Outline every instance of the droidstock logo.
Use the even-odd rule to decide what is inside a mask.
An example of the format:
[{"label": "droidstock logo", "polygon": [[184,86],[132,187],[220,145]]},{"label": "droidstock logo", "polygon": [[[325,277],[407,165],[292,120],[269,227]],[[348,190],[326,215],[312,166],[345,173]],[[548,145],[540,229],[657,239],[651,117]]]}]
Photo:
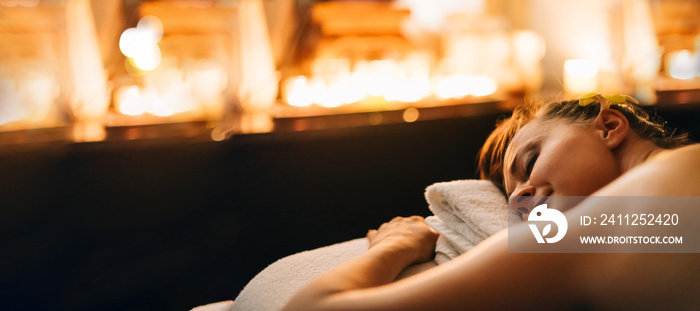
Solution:
[{"label": "droidstock logo", "polygon": [[557,233],[553,237],[545,238],[551,231],[551,223],[546,225],[543,229],[542,233],[539,231],[536,224],[529,224],[529,226],[538,243],[555,243],[561,240],[566,234],[568,227],[568,223],[564,214],[557,210],[547,208],[547,204],[541,204],[533,209],[529,215],[528,220],[530,222],[538,222],[547,221],[554,222],[557,227]]}]

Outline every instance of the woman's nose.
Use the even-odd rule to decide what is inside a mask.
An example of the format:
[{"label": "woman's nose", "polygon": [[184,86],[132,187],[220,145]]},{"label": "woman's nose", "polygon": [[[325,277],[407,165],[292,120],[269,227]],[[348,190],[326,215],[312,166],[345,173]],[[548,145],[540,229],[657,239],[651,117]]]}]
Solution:
[{"label": "woman's nose", "polygon": [[526,216],[529,214],[532,209],[534,209],[535,205],[532,199],[535,194],[535,187],[526,184],[522,184],[516,188],[509,198],[509,208],[510,208]]}]

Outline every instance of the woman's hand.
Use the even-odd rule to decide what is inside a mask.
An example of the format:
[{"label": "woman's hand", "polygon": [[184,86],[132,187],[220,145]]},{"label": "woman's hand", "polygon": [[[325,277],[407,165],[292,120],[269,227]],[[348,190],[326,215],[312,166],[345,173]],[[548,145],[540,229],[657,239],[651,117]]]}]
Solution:
[{"label": "woman's hand", "polygon": [[290,301],[284,310],[304,310],[377,309],[366,304],[366,298],[362,294],[358,294],[357,290],[368,289],[393,282],[402,270],[414,263],[429,261],[433,255],[438,234],[429,228],[422,217],[415,216],[406,218],[398,217],[387,223],[382,224],[377,230],[370,230],[367,234],[370,244],[370,250],[334,269],[316,280],[300,291]]},{"label": "woman's hand", "polygon": [[397,217],[388,222],[383,224],[376,230],[368,230],[367,237],[370,243],[370,249],[376,247],[384,247],[389,251],[402,253],[408,259],[410,264],[424,262],[430,260],[434,254],[436,242],[439,234],[431,229],[425,222],[423,217],[417,216],[409,217]]}]

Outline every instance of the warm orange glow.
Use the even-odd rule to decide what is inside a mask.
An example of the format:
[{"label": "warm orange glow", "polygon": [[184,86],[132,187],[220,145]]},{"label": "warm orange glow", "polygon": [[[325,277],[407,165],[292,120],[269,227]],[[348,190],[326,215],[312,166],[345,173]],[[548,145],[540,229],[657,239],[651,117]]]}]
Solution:
[{"label": "warm orange glow", "polygon": [[140,115],[145,113],[145,107],[141,101],[139,88],[135,86],[128,86],[117,91],[116,97],[116,101],[118,105],[118,109],[120,113],[127,115]]},{"label": "warm orange glow", "polygon": [[139,54],[134,59],[134,63],[141,69],[145,71],[149,71],[153,70],[160,64],[161,58],[161,53],[159,48],[155,45],[151,45],[139,52]]},{"label": "warm orange glow", "polygon": [[666,57],[665,60],[666,71],[668,75],[675,79],[693,79],[696,75],[696,69],[700,64],[697,64],[697,61],[694,56],[690,51],[686,50],[681,50],[677,51],[669,52]]},{"label": "warm orange glow", "polygon": [[38,6],[40,2],[40,0],[0,0],[0,6],[13,7],[23,7],[32,8]]},{"label": "warm orange glow", "polygon": [[241,79],[237,84],[238,95],[244,114],[250,115],[243,118],[240,123],[240,130],[249,133],[271,131],[274,126],[271,115],[271,110],[276,100],[279,89],[279,81],[276,72],[274,57],[270,39],[263,0],[237,1],[238,10],[236,27],[237,31],[236,37],[239,48],[238,53]]},{"label": "warm orange glow", "polygon": [[73,140],[76,142],[95,142],[104,140],[106,137],[106,132],[103,125],[98,122],[79,122],[74,124],[73,131]]},{"label": "warm orange glow", "polygon": [[22,105],[16,104],[22,102],[22,94],[17,92],[14,81],[9,79],[0,79],[0,102],[5,103],[0,106],[0,125],[6,124],[26,118],[29,116],[29,111]]},{"label": "warm orange glow", "polygon": [[493,79],[483,76],[475,76],[453,75],[439,81],[436,90],[436,96],[440,99],[456,99],[465,97],[470,95],[475,96],[486,96],[495,93],[497,89],[497,84]]},{"label": "warm orange glow", "polygon": [[564,86],[567,92],[573,95],[579,94],[584,94],[594,92],[597,90],[598,80],[597,76],[598,74],[598,70],[597,66],[593,61],[586,59],[571,59],[564,62]]},{"label": "warm orange glow", "polygon": [[[186,73],[184,83],[176,82],[169,93],[176,97],[172,99],[180,104],[176,106],[176,112],[180,113],[194,108],[195,103],[200,103],[205,110],[208,116],[215,118],[221,117],[224,101],[224,91],[227,87],[228,81],[228,76],[224,67],[212,61],[207,61],[201,60]],[[191,94],[192,98],[188,101],[185,94],[181,94],[187,87],[191,88]]]},{"label": "warm orange glow", "polygon": [[148,113],[156,116],[165,117],[173,115],[176,113],[175,108],[172,102],[169,97],[160,96],[152,90],[146,90],[146,96],[150,105],[147,106],[147,111]]},{"label": "warm orange glow", "polygon": [[133,58],[139,54],[139,48],[143,45],[148,42],[147,37],[144,31],[140,31],[135,28],[129,28],[124,31],[120,37],[119,46],[121,51],[125,56]]},{"label": "warm orange glow", "polygon": [[141,115],[146,113],[157,116],[170,116],[176,113],[175,107],[172,96],[161,96],[152,88],[141,89],[135,86],[129,86],[118,90],[117,96],[117,103],[119,112],[126,115]]},{"label": "warm orange glow", "polygon": [[381,100],[401,102],[417,102],[429,96],[431,87],[429,72],[429,63],[427,58],[417,54],[404,60],[389,60],[357,61],[351,71],[350,61],[346,59],[318,59],[314,61],[311,77],[300,76],[288,78],[283,85],[283,95],[289,105],[300,107],[307,106],[314,104],[324,107],[336,107],[357,102]]},{"label": "warm orange glow", "polygon": [[[380,97],[388,101],[409,102],[417,102],[431,95],[431,84],[430,79],[427,75],[408,78],[403,77],[397,73],[395,65],[392,61],[377,61],[358,65],[358,70],[349,77],[338,77],[334,79],[335,83],[327,83],[321,78],[308,78],[301,76],[289,78],[284,82],[285,97],[288,104],[299,107],[315,104],[324,107],[335,107],[365,100],[371,97]],[[497,86],[494,80],[483,76],[470,76],[454,75],[439,82],[435,95],[440,99],[457,98],[468,96],[486,96],[496,92]]]},{"label": "warm orange glow", "polygon": [[371,125],[378,125],[382,123],[383,121],[383,117],[381,113],[379,112],[373,112],[368,115],[368,123]]},{"label": "warm orange glow", "polygon": [[403,118],[405,122],[414,122],[417,120],[418,120],[420,114],[418,110],[415,108],[409,108],[405,110],[403,114]]},{"label": "warm orange glow", "polygon": [[60,93],[60,88],[55,76],[48,71],[37,68],[26,68],[22,68],[27,72],[21,78],[9,79],[0,76],[0,111],[0,125],[21,120],[38,123],[47,122],[51,119],[52,114],[54,111],[53,106]]},{"label": "warm orange glow", "polygon": [[130,28],[124,31],[120,38],[119,45],[120,49],[125,56],[133,59],[133,63],[140,69],[146,71],[154,70],[161,63],[161,52],[157,43],[162,38],[163,32],[163,26],[161,21],[155,16],[145,16],[139,22],[136,28]]},{"label": "warm orange glow", "polygon": [[155,43],[159,42],[163,35],[164,29],[163,25],[161,21],[158,17],[152,15],[148,15],[141,18],[138,23],[136,28],[146,33],[150,36],[149,41]]},{"label": "warm orange glow", "polygon": [[224,92],[228,83],[228,77],[224,68],[215,62],[202,60],[188,64],[185,68],[175,67],[175,61],[169,60],[156,70],[152,71],[142,77],[143,86],[126,86],[117,90],[115,94],[115,100],[118,111],[122,114],[129,115],[137,115],[148,114],[156,116],[170,116],[178,114],[187,113],[194,115],[206,115],[207,118],[216,119],[221,117],[224,101]]},{"label": "warm orange glow", "polygon": [[546,48],[544,38],[540,35],[533,31],[524,30],[518,31],[513,34],[513,43],[515,52],[514,57],[517,62],[525,64],[530,62],[529,66],[537,65],[541,59],[545,56]]},{"label": "warm orange glow", "polygon": [[573,59],[565,61],[564,68],[565,68],[565,72],[571,75],[581,77],[594,77],[597,73],[597,67],[592,61],[584,59]]}]

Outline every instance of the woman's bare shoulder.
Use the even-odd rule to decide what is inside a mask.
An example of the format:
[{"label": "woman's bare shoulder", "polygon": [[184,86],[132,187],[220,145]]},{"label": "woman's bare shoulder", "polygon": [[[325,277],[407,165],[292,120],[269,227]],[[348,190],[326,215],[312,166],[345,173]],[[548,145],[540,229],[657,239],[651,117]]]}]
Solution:
[{"label": "woman's bare shoulder", "polygon": [[[581,276],[584,290],[591,298],[594,309],[611,309],[615,310],[644,308],[651,309],[696,309],[700,304],[700,297],[694,294],[700,289],[700,269],[697,264],[700,254],[685,254],[607,253],[581,254],[577,274]],[[662,152],[622,176],[594,194],[594,196],[700,196],[700,143]],[[633,200],[634,204],[610,206],[603,201],[590,200],[575,208],[580,213],[591,215],[613,211],[620,213],[638,211],[647,208],[665,209],[667,206],[654,206],[656,200]],[[573,228],[569,235],[578,229]]]},{"label": "woman's bare shoulder", "polygon": [[658,156],[651,160],[651,162],[659,161],[659,162],[683,160],[689,160],[695,163],[696,168],[700,163],[698,156],[700,156],[700,143],[698,143],[676,148],[677,149],[666,150]]},{"label": "woman's bare shoulder", "polygon": [[643,164],[630,171],[599,191],[596,195],[618,196],[700,196],[700,144],[694,144],[671,150],[665,150]]}]

